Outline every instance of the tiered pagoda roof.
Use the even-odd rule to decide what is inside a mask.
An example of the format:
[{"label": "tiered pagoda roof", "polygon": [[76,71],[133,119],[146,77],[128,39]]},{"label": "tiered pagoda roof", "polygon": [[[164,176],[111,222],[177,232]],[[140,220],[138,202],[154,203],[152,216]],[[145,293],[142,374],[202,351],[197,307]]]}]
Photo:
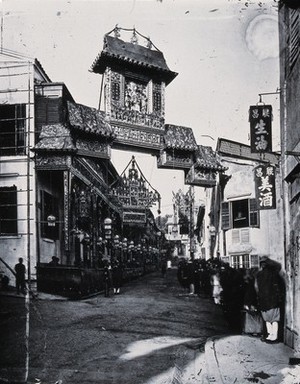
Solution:
[{"label": "tiered pagoda roof", "polygon": [[117,37],[111,36],[107,33],[104,38],[104,43],[103,50],[98,55],[92,65],[91,69],[93,72],[103,74],[106,68],[109,67],[124,66],[124,63],[129,66],[140,67],[144,69],[153,70],[159,73],[168,85],[177,75],[177,73],[170,70],[166,63],[163,53],[157,49],[153,49],[131,42],[126,42]]}]

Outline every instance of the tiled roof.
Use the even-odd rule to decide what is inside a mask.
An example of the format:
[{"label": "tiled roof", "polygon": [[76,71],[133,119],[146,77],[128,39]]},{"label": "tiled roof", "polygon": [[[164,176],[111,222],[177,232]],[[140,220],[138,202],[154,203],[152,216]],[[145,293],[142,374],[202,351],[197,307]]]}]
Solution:
[{"label": "tiled roof", "polygon": [[261,161],[270,162],[277,165],[281,156],[275,153],[251,153],[251,147],[247,145],[221,138],[219,137],[216,151],[221,155],[225,155],[235,157],[247,159],[257,161]]},{"label": "tiled roof", "polygon": [[119,60],[126,63],[141,66],[145,68],[154,69],[164,73],[167,84],[173,80],[177,75],[177,73],[170,70],[167,65],[163,54],[161,51],[152,49],[136,44],[130,42],[126,42],[118,38],[107,35],[105,35],[104,42],[104,46],[102,52],[97,57],[92,65],[91,71],[98,73],[103,73],[108,65]]},{"label": "tiled roof", "polygon": [[49,151],[72,151],[76,149],[74,145],[71,137],[69,128],[59,122],[58,124],[48,125],[43,125],[39,138],[39,140],[34,149],[36,151],[48,150]]},{"label": "tiled roof", "polygon": [[217,161],[216,153],[211,147],[207,146],[198,145],[198,149],[196,153],[196,167],[207,169],[215,170],[218,171],[222,171],[226,170],[226,168],[222,166],[218,160]]},{"label": "tiled roof", "polygon": [[179,126],[168,124],[166,124],[165,127],[164,139],[165,147],[168,148],[176,149],[180,150],[193,151],[197,150],[197,146],[192,129],[187,127]]},{"label": "tiled roof", "polygon": [[108,138],[113,139],[115,136],[113,129],[110,125],[105,119],[104,113],[94,108],[89,107],[79,104],[73,103],[69,101],[67,103],[69,119],[69,122],[72,127],[87,133],[91,133],[99,135]]}]

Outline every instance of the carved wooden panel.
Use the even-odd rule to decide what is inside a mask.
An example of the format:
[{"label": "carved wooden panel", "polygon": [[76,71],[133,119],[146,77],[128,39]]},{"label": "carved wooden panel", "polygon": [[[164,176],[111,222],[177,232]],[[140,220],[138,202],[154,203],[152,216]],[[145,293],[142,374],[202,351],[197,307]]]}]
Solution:
[{"label": "carved wooden panel", "polygon": [[113,126],[116,136],[116,141],[120,142],[126,145],[126,144],[131,145],[135,145],[139,147],[150,148],[160,149],[162,146],[162,141],[163,139],[162,134],[157,133],[153,133],[149,131],[145,131],[141,129],[135,128],[128,126],[113,124]]},{"label": "carved wooden panel", "polygon": [[187,174],[185,179],[185,183],[191,185],[193,185],[205,187],[212,187],[216,185],[216,178],[217,172],[212,170],[201,168],[196,168],[193,166]]},{"label": "carved wooden panel", "polygon": [[106,158],[110,157],[110,152],[109,147],[106,143],[102,143],[96,140],[92,140],[80,138],[78,138],[76,142],[76,147],[79,153],[86,153],[90,155],[92,155],[96,157],[102,157]]},{"label": "carved wooden panel", "polygon": [[105,73],[105,91],[104,89],[106,113],[109,119],[120,122],[144,126],[149,128],[164,129],[164,85],[159,83],[153,83],[152,80],[148,81],[143,81],[123,75],[107,69]]},{"label": "carved wooden panel", "polygon": [[71,161],[70,156],[61,155],[63,156],[49,154],[48,156],[44,155],[43,156],[38,154],[36,156],[36,168],[39,169],[54,169],[52,170],[59,169],[65,169],[69,167],[71,163]]},{"label": "carved wooden panel", "polygon": [[158,168],[177,169],[190,169],[193,163],[193,155],[189,152],[182,152],[174,150],[175,151],[169,150],[164,150],[166,151],[162,151],[157,159],[157,164]]}]

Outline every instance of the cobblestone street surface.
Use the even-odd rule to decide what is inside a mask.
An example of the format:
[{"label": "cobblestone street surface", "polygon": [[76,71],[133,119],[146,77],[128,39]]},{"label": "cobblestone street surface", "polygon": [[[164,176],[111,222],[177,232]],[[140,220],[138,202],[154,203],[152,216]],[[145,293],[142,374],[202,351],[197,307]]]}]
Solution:
[{"label": "cobblestone street surface", "polygon": [[[160,384],[164,383],[177,384],[205,383],[204,345],[208,337],[228,333],[223,315],[219,308],[215,306],[210,298],[204,295],[189,295],[179,286],[176,276],[177,269],[169,270],[166,278],[162,278],[158,272],[131,282],[122,288],[120,295],[112,295],[107,298],[102,295],[80,301],[71,301],[45,295],[30,301],[30,323],[28,383],[59,384],[93,383],[106,384]],[[11,374],[15,374],[18,383],[26,372],[26,352],[24,346],[25,325],[22,299],[11,299],[15,301],[10,313],[6,313],[6,321],[1,321],[1,335],[5,336],[5,345],[6,351],[2,350],[0,383],[6,383],[13,379]],[[19,312],[18,319],[13,320],[13,311]],[[16,334],[17,329],[22,329],[22,336]],[[7,327],[8,333],[3,328]]]}]

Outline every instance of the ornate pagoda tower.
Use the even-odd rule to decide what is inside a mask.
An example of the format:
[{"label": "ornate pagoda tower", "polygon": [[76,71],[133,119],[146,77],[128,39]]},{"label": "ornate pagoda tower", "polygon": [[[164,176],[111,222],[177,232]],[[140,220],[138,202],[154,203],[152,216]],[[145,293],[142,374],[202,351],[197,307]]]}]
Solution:
[{"label": "ornate pagoda tower", "polygon": [[[142,35],[134,29],[122,29],[116,26],[113,30],[105,35],[103,49],[99,54],[92,65],[92,71],[103,75],[102,80],[99,107],[103,104],[106,117],[116,135],[113,146],[119,149],[140,151],[157,155],[163,147],[163,138],[165,131],[165,88],[178,74],[168,69],[163,53],[154,46],[150,39]],[[130,42],[126,42],[120,39],[120,31],[128,31],[132,33]],[[139,44],[140,39],[145,45]]]}]

